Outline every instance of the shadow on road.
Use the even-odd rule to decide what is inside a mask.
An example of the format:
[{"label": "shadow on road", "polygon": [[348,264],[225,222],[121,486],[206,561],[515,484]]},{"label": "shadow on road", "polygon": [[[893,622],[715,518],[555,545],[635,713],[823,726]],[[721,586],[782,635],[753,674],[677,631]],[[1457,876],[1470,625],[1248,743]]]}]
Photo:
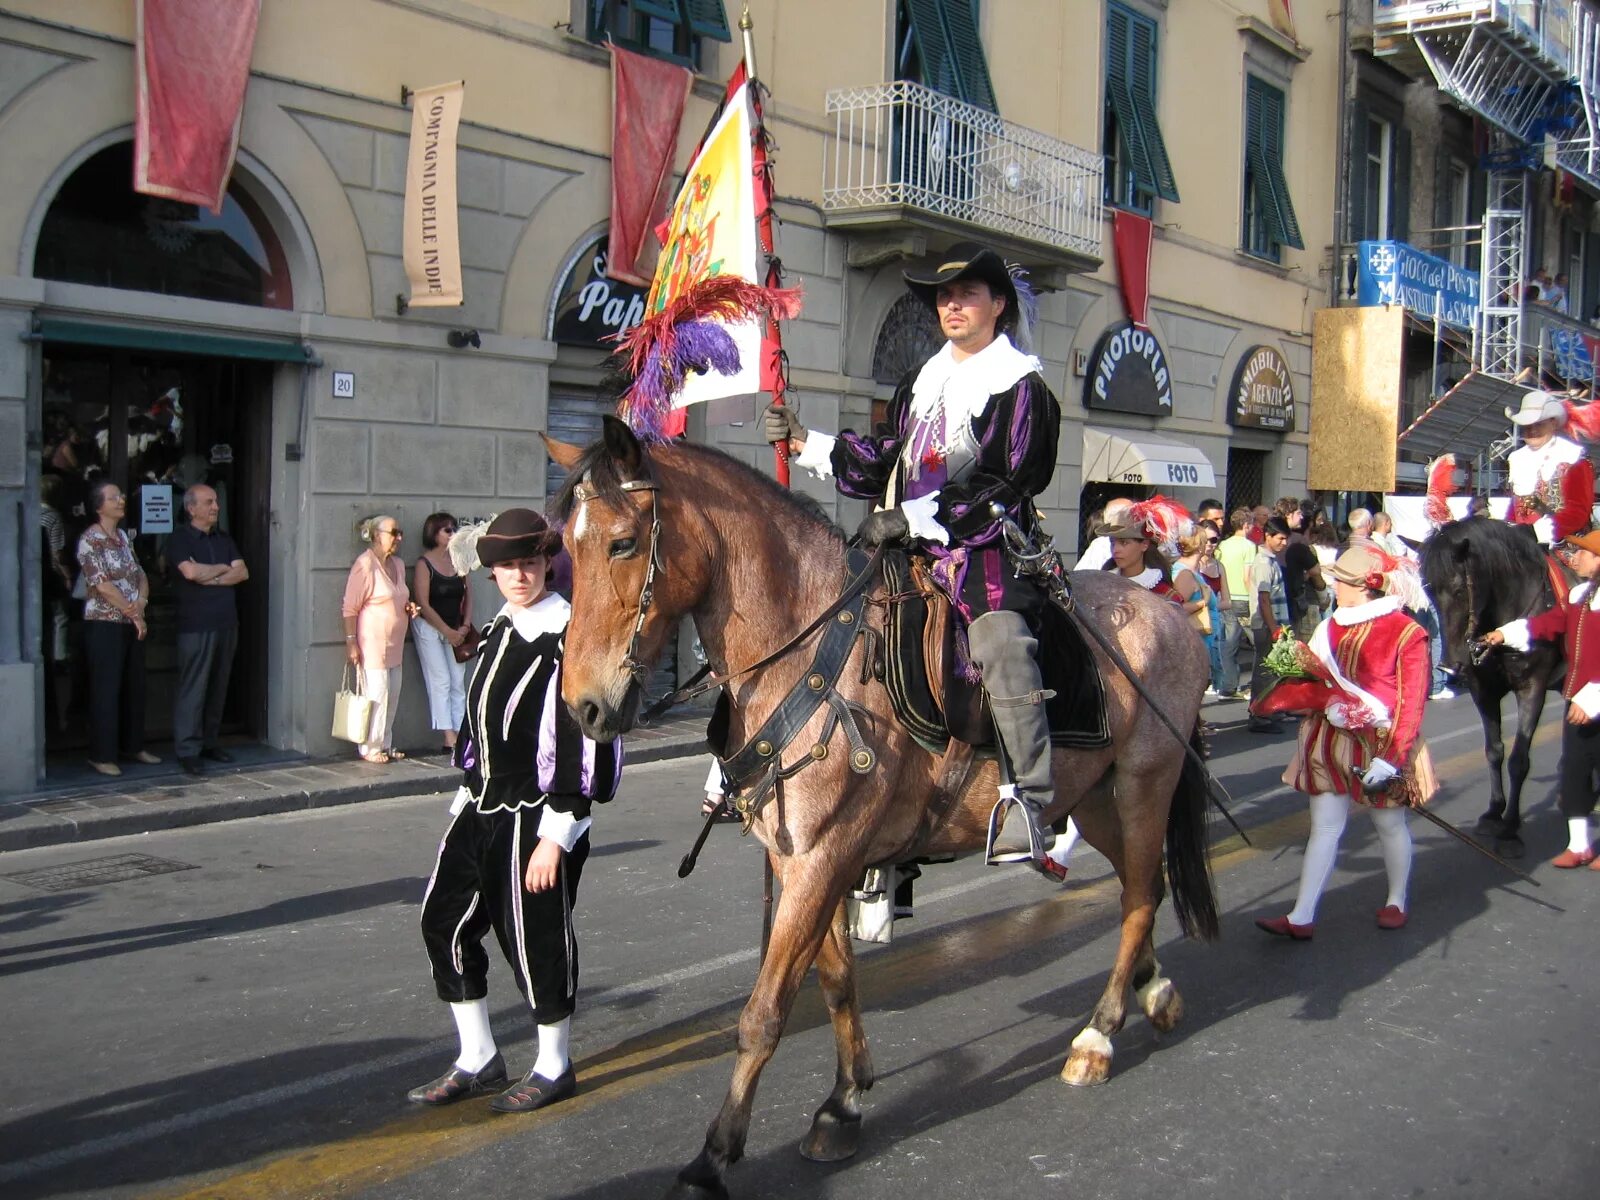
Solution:
[{"label": "shadow on road", "polygon": [[[420,901],[426,881],[411,877],[398,878],[292,897],[240,912],[45,941],[0,947],[0,977],[130,953],[290,925],[391,904],[415,904]],[[88,893],[63,893],[48,899],[61,907],[79,904],[89,899]],[[19,906],[7,905],[0,909],[0,922]]]}]

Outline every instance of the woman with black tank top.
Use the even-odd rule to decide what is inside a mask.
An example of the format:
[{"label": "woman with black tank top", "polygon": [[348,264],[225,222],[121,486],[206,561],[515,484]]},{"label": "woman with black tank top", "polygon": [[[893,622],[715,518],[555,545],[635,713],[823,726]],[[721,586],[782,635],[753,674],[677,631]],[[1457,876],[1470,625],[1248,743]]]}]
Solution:
[{"label": "woman with black tank top", "polygon": [[413,622],[414,639],[423,670],[429,702],[432,728],[443,733],[443,750],[453,751],[465,712],[465,664],[456,660],[455,651],[472,632],[469,578],[456,572],[446,549],[451,535],[456,531],[456,520],[451,514],[441,512],[429,515],[423,527],[424,553],[419,556],[414,569],[412,595],[421,610]]}]

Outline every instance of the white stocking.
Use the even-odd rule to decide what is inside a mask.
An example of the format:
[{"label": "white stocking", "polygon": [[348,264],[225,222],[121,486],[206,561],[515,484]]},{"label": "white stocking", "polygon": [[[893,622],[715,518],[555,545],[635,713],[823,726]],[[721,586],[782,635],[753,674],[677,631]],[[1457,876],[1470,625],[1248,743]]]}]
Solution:
[{"label": "white stocking", "polygon": [[490,1026],[487,999],[481,998],[476,1000],[453,1003],[449,1005],[457,1027],[461,1050],[455,1065],[464,1071],[478,1072],[498,1053]]},{"label": "white stocking", "polygon": [[1304,854],[1304,859],[1295,908],[1288,914],[1288,920],[1295,925],[1310,925],[1314,923],[1317,903],[1333,868],[1340,838],[1345,826],[1351,801],[1345,795],[1320,792],[1309,797],[1311,830]]},{"label": "white stocking", "polygon": [[1380,841],[1388,882],[1388,898],[1386,903],[1406,912],[1408,883],[1412,860],[1412,842],[1406,808],[1373,808],[1371,812],[1377,834]]},{"label": "white stocking", "polygon": [[1589,822],[1587,816],[1569,818],[1569,845],[1568,849],[1574,853],[1581,854],[1587,852],[1590,848]]},{"label": "white stocking", "polygon": [[1046,853],[1047,857],[1064,867],[1071,852],[1081,835],[1073,819],[1069,817],[1064,833],[1056,836],[1053,846]]},{"label": "white stocking", "polygon": [[552,1081],[558,1079],[570,1065],[569,1046],[571,1018],[567,1017],[557,1023],[537,1025],[538,1051],[533,1070],[542,1077]]}]

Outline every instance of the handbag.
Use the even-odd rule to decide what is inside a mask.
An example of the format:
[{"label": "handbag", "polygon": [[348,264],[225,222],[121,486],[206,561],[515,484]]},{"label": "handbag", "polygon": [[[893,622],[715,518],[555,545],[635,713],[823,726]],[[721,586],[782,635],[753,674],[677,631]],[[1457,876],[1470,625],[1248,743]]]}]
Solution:
[{"label": "handbag", "polygon": [[[1197,610],[1188,614],[1192,626],[1205,637],[1209,638],[1213,632],[1210,614],[1210,607],[1209,602]],[[1202,590],[1206,587],[1203,583]]]},{"label": "handbag", "polygon": [[350,688],[351,666],[347,660],[339,689],[335,695],[331,735],[338,739],[360,744],[367,741],[374,707],[374,703],[361,692],[362,676],[360,672],[356,672],[355,691]]},{"label": "handbag", "polygon": [[482,637],[481,632],[476,626],[468,626],[462,641],[459,645],[452,647],[453,656],[456,662],[465,663],[475,656]]}]

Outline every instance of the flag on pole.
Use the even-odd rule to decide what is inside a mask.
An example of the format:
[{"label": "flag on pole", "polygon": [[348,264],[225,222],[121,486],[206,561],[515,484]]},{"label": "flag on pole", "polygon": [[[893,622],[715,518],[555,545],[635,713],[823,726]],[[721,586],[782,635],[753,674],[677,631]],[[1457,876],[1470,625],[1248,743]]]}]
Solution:
[{"label": "flag on pole", "polygon": [[220,214],[237,151],[250,62],[261,0],[216,0],[200,6],[173,0],[136,0],[136,105],[134,190],[140,193],[198,204]]},{"label": "flag on pole", "polygon": [[692,160],[683,185],[659,234],[663,247],[647,302],[645,320],[620,338],[633,382],[619,403],[619,412],[639,433],[671,438],[682,432],[687,405],[763,391],[765,319],[797,315],[799,292],[768,287],[759,239],[752,94],[741,66],[730,82],[726,103]]}]

